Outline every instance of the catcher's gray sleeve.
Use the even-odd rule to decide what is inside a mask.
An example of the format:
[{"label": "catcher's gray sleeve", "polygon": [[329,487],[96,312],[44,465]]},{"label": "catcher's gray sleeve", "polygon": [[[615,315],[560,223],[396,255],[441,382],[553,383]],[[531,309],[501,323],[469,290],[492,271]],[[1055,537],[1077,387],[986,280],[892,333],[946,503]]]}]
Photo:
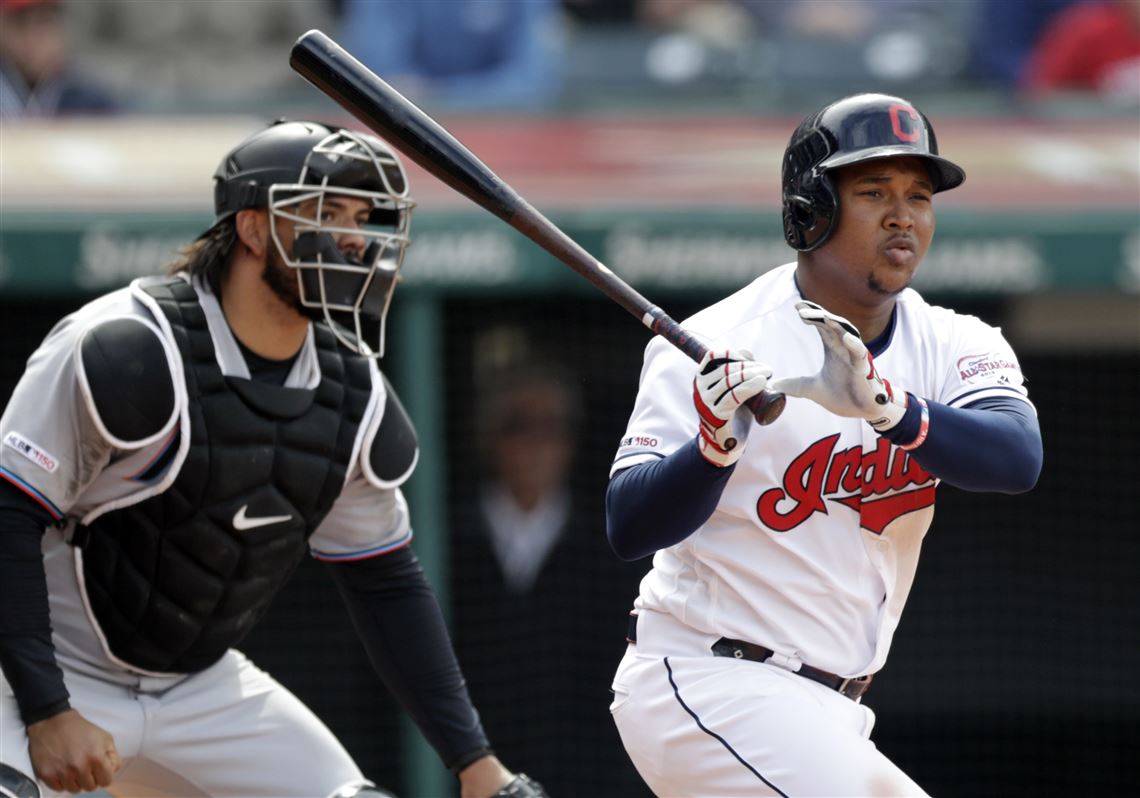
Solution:
[{"label": "catcher's gray sleeve", "polygon": [[68,316],[57,325],[30,359],[0,421],[0,474],[38,502],[57,520],[66,513],[84,489],[111,458],[112,444],[100,435],[79,388],[75,357],[81,322],[76,316]]},{"label": "catcher's gray sleeve", "polygon": [[[0,420],[0,476],[15,485],[57,519],[70,512],[81,514],[91,504],[106,503],[140,488],[129,480],[131,472],[165,446],[176,427],[185,388],[172,382],[175,355],[146,310],[124,289],[97,299],[59,322],[32,356]],[[84,494],[114,460],[117,471],[102,481],[92,496]]]}]

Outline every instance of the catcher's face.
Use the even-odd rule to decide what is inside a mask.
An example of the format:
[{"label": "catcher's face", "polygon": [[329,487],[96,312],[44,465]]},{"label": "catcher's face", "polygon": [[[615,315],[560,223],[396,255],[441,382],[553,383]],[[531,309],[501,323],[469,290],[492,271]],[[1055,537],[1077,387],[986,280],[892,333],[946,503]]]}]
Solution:
[{"label": "catcher's face", "polygon": [[898,157],[857,163],[838,170],[832,175],[839,199],[839,218],[836,230],[814,259],[822,270],[821,277],[864,305],[876,305],[904,290],[911,282],[930,245],[935,227],[935,216],[932,203],[934,187],[925,162],[914,157]]},{"label": "catcher's face", "polygon": [[[360,263],[366,244],[365,237],[357,232],[368,223],[372,207],[368,201],[356,197],[336,194],[329,194],[324,197],[323,202],[313,199],[299,204],[295,212],[297,217],[312,221],[304,229],[333,229],[337,247],[349,261]],[[278,227],[278,236],[282,242],[293,242],[295,229],[299,225],[294,219],[278,218],[274,220]]]},{"label": "catcher's face", "polygon": [[[362,199],[340,195],[329,195],[320,203],[310,200],[299,205],[296,212],[298,217],[312,220],[312,226],[334,228],[341,232],[334,234],[337,248],[350,263],[360,264],[366,244],[364,236],[351,232],[360,229],[368,222],[372,204]],[[266,253],[263,278],[276,295],[300,313],[315,318],[323,318],[322,311],[302,305],[298,271],[288,265],[276,246],[269,246]],[[270,223],[275,225],[278,238],[292,257],[292,248],[298,223],[290,218],[271,218]]]}]

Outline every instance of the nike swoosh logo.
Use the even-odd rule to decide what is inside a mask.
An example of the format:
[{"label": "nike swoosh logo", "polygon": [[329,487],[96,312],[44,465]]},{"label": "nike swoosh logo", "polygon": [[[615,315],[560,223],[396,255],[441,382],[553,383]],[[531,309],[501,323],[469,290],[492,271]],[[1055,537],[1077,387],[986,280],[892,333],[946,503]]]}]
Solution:
[{"label": "nike swoosh logo", "polygon": [[283,522],[290,520],[293,515],[256,517],[248,517],[247,514],[248,505],[243,505],[235,514],[233,518],[233,527],[237,530],[242,531]]}]

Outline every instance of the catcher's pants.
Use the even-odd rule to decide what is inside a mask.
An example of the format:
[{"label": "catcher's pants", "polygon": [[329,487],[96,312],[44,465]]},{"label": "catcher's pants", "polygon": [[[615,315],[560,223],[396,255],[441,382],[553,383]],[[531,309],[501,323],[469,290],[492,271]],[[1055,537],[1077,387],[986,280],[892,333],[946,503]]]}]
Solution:
[{"label": "catcher's pants", "polygon": [[[237,651],[230,651],[216,664],[171,686],[170,681],[142,678],[135,688],[111,683],[63,667],[73,709],[112,735],[123,764],[109,790],[116,798],[130,796],[195,798],[199,796],[232,796],[274,798],[321,798],[344,788],[368,783],[342,746],[322,722],[291,693]],[[31,775],[26,733],[9,685],[0,678],[0,760]],[[45,797],[61,795],[40,784]]]},{"label": "catcher's pants", "polygon": [[716,636],[703,635],[662,614],[642,611],[638,621],[637,643],[630,645],[615,674],[611,711],[624,745],[638,771],[655,794],[671,798],[749,796],[883,796],[926,796],[919,786],[875,748],[869,737],[875,718],[871,710],[818,683],[774,665],[711,655],[709,647]]}]

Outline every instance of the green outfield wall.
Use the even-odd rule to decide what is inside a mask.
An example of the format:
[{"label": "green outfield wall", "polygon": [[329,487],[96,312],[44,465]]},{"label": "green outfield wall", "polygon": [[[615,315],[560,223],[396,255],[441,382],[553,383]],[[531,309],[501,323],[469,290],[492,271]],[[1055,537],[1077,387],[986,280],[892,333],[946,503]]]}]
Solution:
[{"label": "green outfield wall", "polygon": [[[1012,296],[1041,292],[1140,293],[1140,221],[1130,209],[1085,211],[1078,208],[1065,211],[1040,211],[1030,214],[972,213],[957,209],[941,212],[935,242],[914,284],[923,291]],[[781,235],[777,212],[705,209],[549,213],[553,221],[630,284],[644,292],[726,290],[741,286],[768,268],[793,259]],[[108,290],[155,270],[210,223],[204,215],[135,212],[90,214],[5,211],[0,229],[0,291],[5,296],[66,297]],[[478,210],[419,213],[412,220],[412,245],[404,269],[401,292],[479,293],[596,290],[507,225]]]}]

